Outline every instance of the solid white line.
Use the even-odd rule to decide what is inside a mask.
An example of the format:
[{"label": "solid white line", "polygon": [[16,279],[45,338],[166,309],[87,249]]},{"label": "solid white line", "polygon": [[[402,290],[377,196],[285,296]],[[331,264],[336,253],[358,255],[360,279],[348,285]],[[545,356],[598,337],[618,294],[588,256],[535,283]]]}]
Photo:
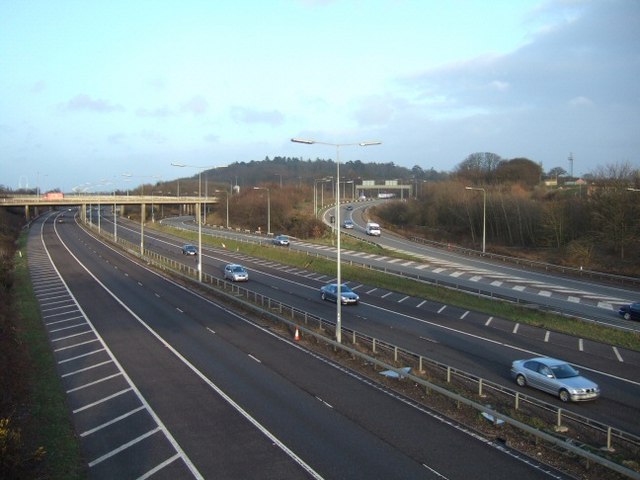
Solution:
[{"label": "solid white line", "polygon": [[545,334],[544,342],[548,342],[550,337],[550,334],[551,332],[547,330]]},{"label": "solid white line", "polygon": [[583,352],[583,340],[581,337],[578,341],[578,345],[579,351]]},{"label": "solid white line", "polygon": [[121,371],[117,373],[113,374],[95,381],[70,389],[66,391],[66,393],[70,393],[84,389],[104,382],[114,378],[117,377],[122,376],[122,375]]},{"label": "solid white line", "polygon": [[63,360],[59,361],[58,364],[61,364],[73,361],[82,358],[98,353],[105,351],[105,350],[106,349],[103,348],[96,350],[83,354]]},{"label": "solid white line", "polygon": [[79,324],[73,325],[51,330],[49,333],[55,333],[71,329],[80,327],[84,327],[86,326],[86,322],[84,322]]},{"label": "solid white line", "polygon": [[85,368],[80,369],[61,375],[62,378],[68,377],[73,375],[87,371],[107,364],[112,363],[113,363],[112,360],[107,360]]},{"label": "solid white line", "polygon": [[415,307],[417,308],[419,308],[428,301],[424,300]]},{"label": "solid white line", "polygon": [[172,463],[181,456],[178,453],[158,465],[144,474],[137,478],[137,480],[145,480],[149,478],[162,469]]},{"label": "solid white line", "polygon": [[493,319],[492,315],[491,317],[489,317],[485,323],[485,326],[489,326]]},{"label": "solid white line", "polygon": [[109,426],[118,422],[146,408],[142,404],[141,406],[115,418],[96,427],[86,431],[80,434],[80,437],[84,437],[89,435]]},{"label": "solid white line", "polygon": [[74,317],[68,318],[63,320],[59,320],[52,322],[45,323],[45,326],[49,326],[57,324],[71,321],[82,318],[83,319],[85,318],[82,316],[76,316]]},{"label": "solid white line", "polygon": [[461,315],[460,319],[464,319],[470,312],[469,311],[465,311],[465,313]]},{"label": "solid white line", "polygon": [[399,300],[398,299],[398,303],[401,303],[407,299],[411,297],[409,296],[405,296],[405,297]]},{"label": "solid white line", "polygon": [[160,427],[156,427],[156,428],[126,443],[106,454],[88,463],[88,467],[92,467],[104,461],[136,444],[154,434],[161,430]]},{"label": "solid white line", "polygon": [[444,310],[445,310],[447,306],[445,305],[443,305],[437,312],[438,314],[442,312]]},{"label": "solid white line", "polygon": [[[135,319],[142,326],[153,336],[158,340],[195,374],[247,420],[314,478],[323,479],[318,473],[301,458],[254,418],[190,362],[176,349],[137,315],[81,262],[67,246],[63,243],[68,252],[76,261],[93,279],[100,287],[104,290]],[[166,437],[181,455],[183,460],[193,475],[199,479],[205,480],[158,416],[145,399],[119,363],[109,350],[110,354],[135,392],[139,399],[143,403],[158,425],[160,425]],[[108,351],[107,346],[103,344]],[[90,408],[86,406],[81,408]]]},{"label": "solid white line", "polygon": [[57,338],[53,339],[51,339],[51,342],[57,342],[84,335],[89,334],[94,334],[93,330],[89,330],[75,334]]},{"label": "solid white line", "polygon": [[54,350],[54,352],[58,352],[78,347],[78,346],[82,346],[91,343],[100,341],[98,340],[100,339],[96,338],[91,340],[90,340],[76,344],[65,347],[62,347]]},{"label": "solid white line", "polygon": [[75,414],[101,404],[112,399],[117,397],[125,393],[132,391],[133,390],[131,387],[122,390],[116,393],[103,398],[95,402],[93,402],[77,409],[71,411]]},{"label": "solid white line", "polygon": [[520,324],[518,323],[517,322],[514,326],[512,333],[515,334],[516,334],[519,328]]}]

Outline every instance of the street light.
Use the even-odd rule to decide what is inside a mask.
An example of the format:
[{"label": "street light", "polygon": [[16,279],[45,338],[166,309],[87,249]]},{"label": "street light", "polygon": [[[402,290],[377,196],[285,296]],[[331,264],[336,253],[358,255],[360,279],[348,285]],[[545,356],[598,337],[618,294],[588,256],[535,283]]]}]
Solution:
[{"label": "street light", "polygon": [[198,197],[199,201],[197,205],[198,242],[197,266],[198,274],[198,281],[202,283],[202,210],[201,187],[201,177],[202,171],[207,169],[218,168],[213,166],[199,166],[176,163],[171,163],[172,166],[179,167],[194,168],[198,169]]},{"label": "street light", "polygon": [[318,144],[336,147],[336,179],[335,202],[335,221],[337,240],[336,238],[337,254],[336,279],[337,284],[336,319],[336,341],[341,344],[341,285],[342,281],[341,276],[341,238],[340,215],[340,148],[346,146],[363,146],[381,145],[380,141],[370,141],[354,143],[348,143],[340,144],[323,142],[306,139],[292,138],[291,141],[295,143],[309,144]]},{"label": "street light", "polygon": [[466,186],[465,189],[468,190],[483,191],[483,230],[482,251],[483,255],[486,251],[486,197],[486,192],[485,188],[479,187],[474,187]]},{"label": "street light", "polygon": [[253,187],[254,190],[265,190],[267,191],[268,203],[268,215],[267,236],[271,234],[270,207],[270,192],[269,188],[265,187]]}]

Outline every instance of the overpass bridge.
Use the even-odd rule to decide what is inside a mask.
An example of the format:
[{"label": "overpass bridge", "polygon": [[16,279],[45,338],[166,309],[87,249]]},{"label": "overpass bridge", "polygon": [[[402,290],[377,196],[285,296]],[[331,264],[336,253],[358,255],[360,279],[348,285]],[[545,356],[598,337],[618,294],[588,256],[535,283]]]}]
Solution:
[{"label": "overpass bridge", "polygon": [[39,209],[47,209],[63,207],[80,207],[80,212],[86,212],[88,207],[107,205],[112,206],[116,210],[126,205],[139,206],[142,213],[146,212],[146,207],[150,204],[152,211],[155,205],[172,205],[191,206],[194,210],[201,211],[202,206],[208,204],[218,204],[219,198],[215,196],[172,196],[150,195],[93,195],[75,194],[71,195],[55,194],[46,194],[42,195],[5,195],[0,198],[0,207],[24,207],[26,219],[39,215]]}]

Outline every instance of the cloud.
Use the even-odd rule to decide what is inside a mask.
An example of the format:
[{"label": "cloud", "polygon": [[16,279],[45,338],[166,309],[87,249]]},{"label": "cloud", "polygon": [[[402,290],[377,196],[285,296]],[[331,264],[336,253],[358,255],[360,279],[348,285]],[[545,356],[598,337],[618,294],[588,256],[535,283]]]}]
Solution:
[{"label": "cloud", "polygon": [[166,106],[158,107],[159,108],[151,109],[141,108],[136,111],[136,115],[140,117],[165,118],[166,117],[173,116],[174,112]]},{"label": "cloud", "polygon": [[194,115],[202,115],[206,113],[209,109],[209,103],[204,97],[200,95],[196,95],[190,99],[181,106],[180,111],[183,112],[190,113]]},{"label": "cloud", "polygon": [[361,100],[360,104],[353,113],[353,116],[360,126],[364,126],[387,125],[392,118],[395,110],[393,102],[389,97],[377,96],[371,96]]},{"label": "cloud", "polygon": [[204,137],[204,139],[205,141],[211,143],[218,143],[220,139],[220,136],[218,135],[213,134],[209,134]]},{"label": "cloud", "polygon": [[151,131],[142,131],[140,136],[151,143],[158,144],[164,144],[168,141],[167,137],[163,134],[159,132]]},{"label": "cloud", "polygon": [[88,111],[100,113],[105,113],[125,110],[121,106],[112,104],[104,100],[97,99],[93,99],[88,95],[84,94],[80,94],[59,106],[62,111]]},{"label": "cloud", "polygon": [[46,83],[42,80],[38,81],[32,85],[31,90],[30,88],[31,93],[39,93],[45,90],[46,88]]},{"label": "cloud", "polygon": [[569,101],[569,105],[573,107],[584,107],[593,106],[594,104],[590,99],[582,96],[581,96],[573,98]]},{"label": "cloud", "polygon": [[233,107],[231,110],[231,116],[237,123],[259,123],[271,125],[280,125],[284,123],[284,115],[280,112],[276,110],[264,111],[241,107]]},{"label": "cloud", "polygon": [[127,138],[126,134],[120,133],[116,133],[118,134],[113,134],[108,136],[107,138],[108,142],[115,145],[119,145],[124,144],[124,143]]}]

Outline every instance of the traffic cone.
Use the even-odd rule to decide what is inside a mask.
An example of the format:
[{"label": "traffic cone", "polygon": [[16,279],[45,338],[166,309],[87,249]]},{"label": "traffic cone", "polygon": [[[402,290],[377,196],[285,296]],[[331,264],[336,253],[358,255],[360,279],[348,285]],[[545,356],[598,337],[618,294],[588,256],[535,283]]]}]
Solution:
[{"label": "traffic cone", "polygon": [[299,330],[300,329],[296,328],[294,336],[294,340],[297,341],[301,340],[300,339],[300,335]]}]

